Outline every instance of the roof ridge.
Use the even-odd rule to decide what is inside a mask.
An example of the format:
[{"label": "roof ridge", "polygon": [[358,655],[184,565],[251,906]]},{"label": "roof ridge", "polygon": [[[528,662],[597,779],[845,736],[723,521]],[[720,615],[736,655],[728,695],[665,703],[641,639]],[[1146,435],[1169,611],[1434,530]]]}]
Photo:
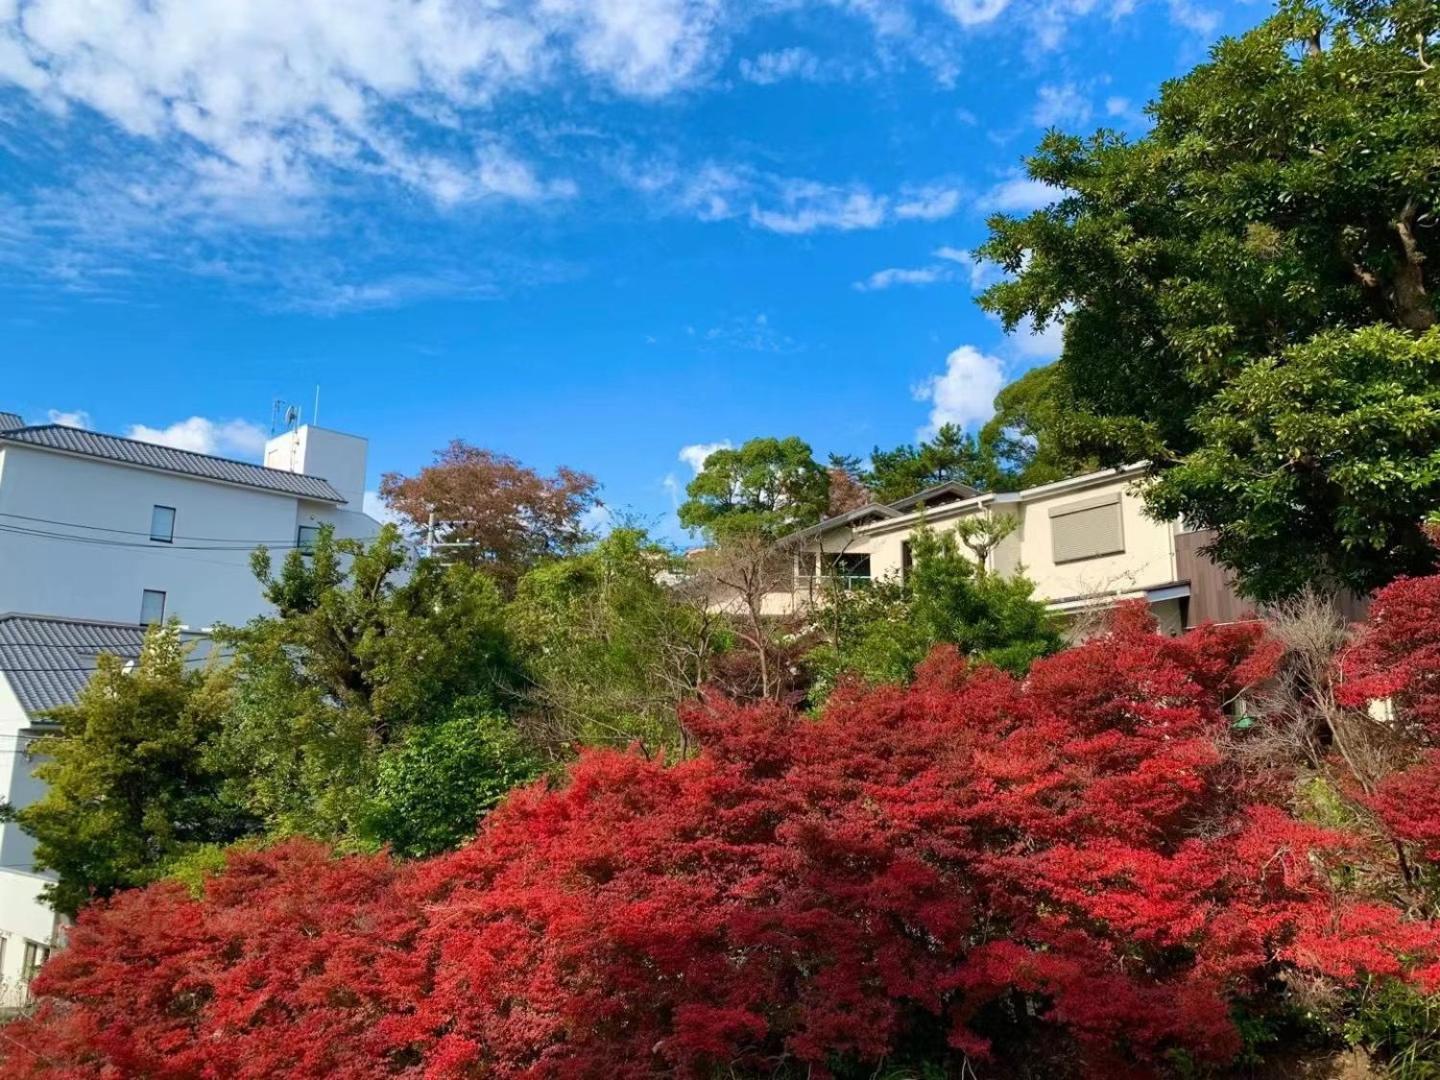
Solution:
[{"label": "roof ridge", "polygon": [[290,476],[298,476],[329,483],[328,478],[314,474],[296,472],[238,458],[192,450],[163,443],[152,442],[76,426],[56,423],[46,423],[0,431],[0,438],[10,437],[20,432],[54,429],[81,432],[88,436],[104,438],[141,446],[162,448],[176,453],[253,468]]}]

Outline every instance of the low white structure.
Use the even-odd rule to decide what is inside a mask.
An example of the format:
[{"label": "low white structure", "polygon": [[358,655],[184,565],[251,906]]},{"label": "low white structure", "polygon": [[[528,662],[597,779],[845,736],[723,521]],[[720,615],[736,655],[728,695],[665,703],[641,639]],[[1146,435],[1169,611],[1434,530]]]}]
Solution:
[{"label": "low white structure", "polygon": [[124,622],[146,622],[177,617],[188,627],[244,622],[264,606],[249,564],[250,552],[262,543],[281,554],[304,542],[320,525],[331,524],[337,536],[373,536],[379,525],[362,512],[368,443],[363,439],[309,426],[270,439],[262,466],[55,424],[27,426],[15,415],[0,413],[0,610]]},{"label": "low white structure", "polygon": [[962,519],[980,516],[1014,520],[1013,530],[989,552],[989,569],[1006,575],[1022,571],[1034,584],[1036,595],[1058,613],[1072,614],[1129,599],[1146,599],[1164,630],[1174,633],[1193,623],[1190,610],[1191,578],[1197,571],[1188,535],[1174,522],[1160,522],[1146,516],[1136,482],[1143,474],[1143,465],[1088,474],[1016,492],[982,494],[960,483],[943,484],[891,504],[874,504],[823,521],[786,539],[783,546],[794,553],[794,575],[790,588],[777,590],[766,596],[765,611],[778,615],[797,611],[822,599],[826,586],[860,585],[887,577],[903,581],[909,569],[911,540],[919,528],[947,531]]},{"label": "low white structure", "polygon": [[[307,544],[321,526],[329,524],[340,537],[372,538],[380,524],[363,513],[367,440],[308,425],[269,440],[262,465],[169,448],[61,425],[26,425],[17,415],[0,413],[0,794],[11,806],[23,807],[44,794],[33,774],[32,742],[45,730],[45,712],[73,700],[88,680],[100,652],[136,657],[147,624],[174,618],[193,630],[246,622],[267,608],[249,564],[252,550],[263,544],[280,555]],[[55,944],[56,916],[38,897],[47,879],[35,870],[33,841],[14,824],[0,826],[0,1007],[23,1003],[29,976]]]}]

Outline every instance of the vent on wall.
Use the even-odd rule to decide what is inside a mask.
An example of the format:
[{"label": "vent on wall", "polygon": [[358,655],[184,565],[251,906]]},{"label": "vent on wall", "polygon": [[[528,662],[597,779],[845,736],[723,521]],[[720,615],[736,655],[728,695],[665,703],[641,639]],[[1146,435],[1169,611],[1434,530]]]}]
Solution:
[{"label": "vent on wall", "polygon": [[1115,493],[1051,508],[1049,512],[1051,527],[1054,562],[1058,564],[1124,552],[1120,495]]}]

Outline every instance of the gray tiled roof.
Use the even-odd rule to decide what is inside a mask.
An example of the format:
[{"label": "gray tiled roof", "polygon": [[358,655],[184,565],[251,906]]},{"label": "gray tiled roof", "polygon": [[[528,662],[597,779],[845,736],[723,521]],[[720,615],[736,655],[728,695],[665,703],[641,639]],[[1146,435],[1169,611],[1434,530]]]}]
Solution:
[{"label": "gray tiled roof", "polygon": [[[98,655],[108,653],[127,658],[138,657],[147,627],[139,625],[12,613],[0,615],[0,670],[28,715],[38,720],[48,710],[74,702],[95,670]],[[186,634],[188,640],[206,641],[202,635]]]},{"label": "gray tiled roof", "polygon": [[26,425],[24,419],[17,414],[13,413],[0,411],[0,431],[9,430],[25,427]]},{"label": "gray tiled roof", "polygon": [[15,443],[71,453],[199,478],[224,482],[338,504],[347,502],[328,481],[322,478],[134,440],[62,425],[51,424],[7,429],[0,425],[0,444]]}]

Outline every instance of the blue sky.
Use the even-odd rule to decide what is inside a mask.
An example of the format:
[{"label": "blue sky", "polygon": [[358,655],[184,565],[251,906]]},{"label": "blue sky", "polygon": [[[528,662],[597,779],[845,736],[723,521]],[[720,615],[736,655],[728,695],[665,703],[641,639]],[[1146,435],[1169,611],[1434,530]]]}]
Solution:
[{"label": "blue sky", "polygon": [[638,514],[678,540],[671,502],[706,445],[798,433],[822,455],[906,442],[941,420],[980,424],[997,387],[1055,352],[1055,335],[1010,341],[971,301],[991,272],[969,258],[993,210],[1026,211],[1044,197],[1016,169],[1045,128],[1144,130],[1142,106],[1164,80],[1201,61],[1211,40],[1264,18],[1266,4],[1167,0],[537,0],[0,0],[0,407],[39,421],[55,412],[105,430],[253,457],[277,397],[310,407],[321,386],[321,423],[370,437],[372,473],[413,470],[457,436],[547,469],[563,463],[597,475],[609,506]]}]

